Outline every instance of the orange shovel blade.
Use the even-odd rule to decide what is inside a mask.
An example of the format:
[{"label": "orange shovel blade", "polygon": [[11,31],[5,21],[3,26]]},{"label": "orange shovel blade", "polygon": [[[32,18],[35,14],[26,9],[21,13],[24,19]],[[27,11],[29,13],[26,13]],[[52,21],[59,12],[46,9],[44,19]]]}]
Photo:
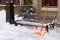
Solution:
[{"label": "orange shovel blade", "polygon": [[42,27],[44,28],[40,27],[37,27],[37,28],[34,34],[35,34],[39,36],[44,36],[45,35],[47,31],[46,32],[46,28]]}]

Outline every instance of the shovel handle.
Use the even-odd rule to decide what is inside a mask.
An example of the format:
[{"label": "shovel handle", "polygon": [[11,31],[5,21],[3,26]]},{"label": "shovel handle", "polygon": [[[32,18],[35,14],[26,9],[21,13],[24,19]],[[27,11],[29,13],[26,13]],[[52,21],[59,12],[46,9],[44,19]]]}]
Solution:
[{"label": "shovel handle", "polygon": [[45,22],[47,12],[49,4],[46,4],[46,12],[45,10],[42,22],[42,27],[45,27],[43,26],[44,24],[44,20]]}]

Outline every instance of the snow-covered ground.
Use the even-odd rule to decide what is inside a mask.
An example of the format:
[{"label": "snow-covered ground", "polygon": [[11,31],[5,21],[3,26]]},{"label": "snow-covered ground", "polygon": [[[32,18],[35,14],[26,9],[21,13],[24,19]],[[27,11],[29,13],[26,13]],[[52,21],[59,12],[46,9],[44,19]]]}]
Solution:
[{"label": "snow-covered ground", "polygon": [[32,27],[26,26],[19,26],[21,25],[16,26],[13,24],[10,25],[7,21],[7,23],[5,22],[6,20],[6,12],[7,11],[4,10],[0,11],[0,40],[60,40],[60,28],[55,27],[55,29],[53,30],[49,30],[48,34],[47,32],[46,35],[44,37],[40,37],[35,35],[34,33],[33,35],[34,31],[35,27],[30,26]]}]

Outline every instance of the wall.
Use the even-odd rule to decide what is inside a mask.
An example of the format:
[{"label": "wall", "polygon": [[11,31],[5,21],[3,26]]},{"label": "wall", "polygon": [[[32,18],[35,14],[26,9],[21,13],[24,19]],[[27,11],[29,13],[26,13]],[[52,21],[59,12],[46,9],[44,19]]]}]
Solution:
[{"label": "wall", "polygon": [[[19,10],[20,7],[19,6],[15,6],[14,9],[14,14],[17,14],[20,9]],[[6,8],[4,6],[0,6],[0,10],[2,10]]]},{"label": "wall", "polygon": [[17,14],[19,12],[20,8],[20,6],[16,6],[15,8],[14,6],[14,14]]},{"label": "wall", "polygon": [[4,7],[2,6],[0,6],[0,10],[4,9]]},{"label": "wall", "polygon": [[60,0],[58,0],[58,9],[57,20],[57,26],[59,26],[60,28]]},{"label": "wall", "polygon": [[[57,16],[57,13],[59,12],[55,11],[49,11],[48,10],[47,15],[53,15]],[[46,11],[41,11],[41,15],[42,14]]]}]

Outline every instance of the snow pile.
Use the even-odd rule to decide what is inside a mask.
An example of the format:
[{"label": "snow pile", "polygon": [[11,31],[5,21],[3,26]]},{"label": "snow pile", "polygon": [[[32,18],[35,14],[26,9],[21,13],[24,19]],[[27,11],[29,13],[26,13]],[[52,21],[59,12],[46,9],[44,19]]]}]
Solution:
[{"label": "snow pile", "polygon": [[55,29],[54,30],[50,30],[44,37],[40,37],[33,34],[35,27],[23,26],[19,26],[21,25],[15,26],[14,24],[10,25],[7,21],[7,23],[5,22],[6,20],[5,21],[6,17],[5,18],[6,14],[5,10],[1,10],[3,11],[0,11],[0,40],[60,40],[60,36],[59,38],[60,34],[60,30],[59,32],[60,28],[55,27]]}]

